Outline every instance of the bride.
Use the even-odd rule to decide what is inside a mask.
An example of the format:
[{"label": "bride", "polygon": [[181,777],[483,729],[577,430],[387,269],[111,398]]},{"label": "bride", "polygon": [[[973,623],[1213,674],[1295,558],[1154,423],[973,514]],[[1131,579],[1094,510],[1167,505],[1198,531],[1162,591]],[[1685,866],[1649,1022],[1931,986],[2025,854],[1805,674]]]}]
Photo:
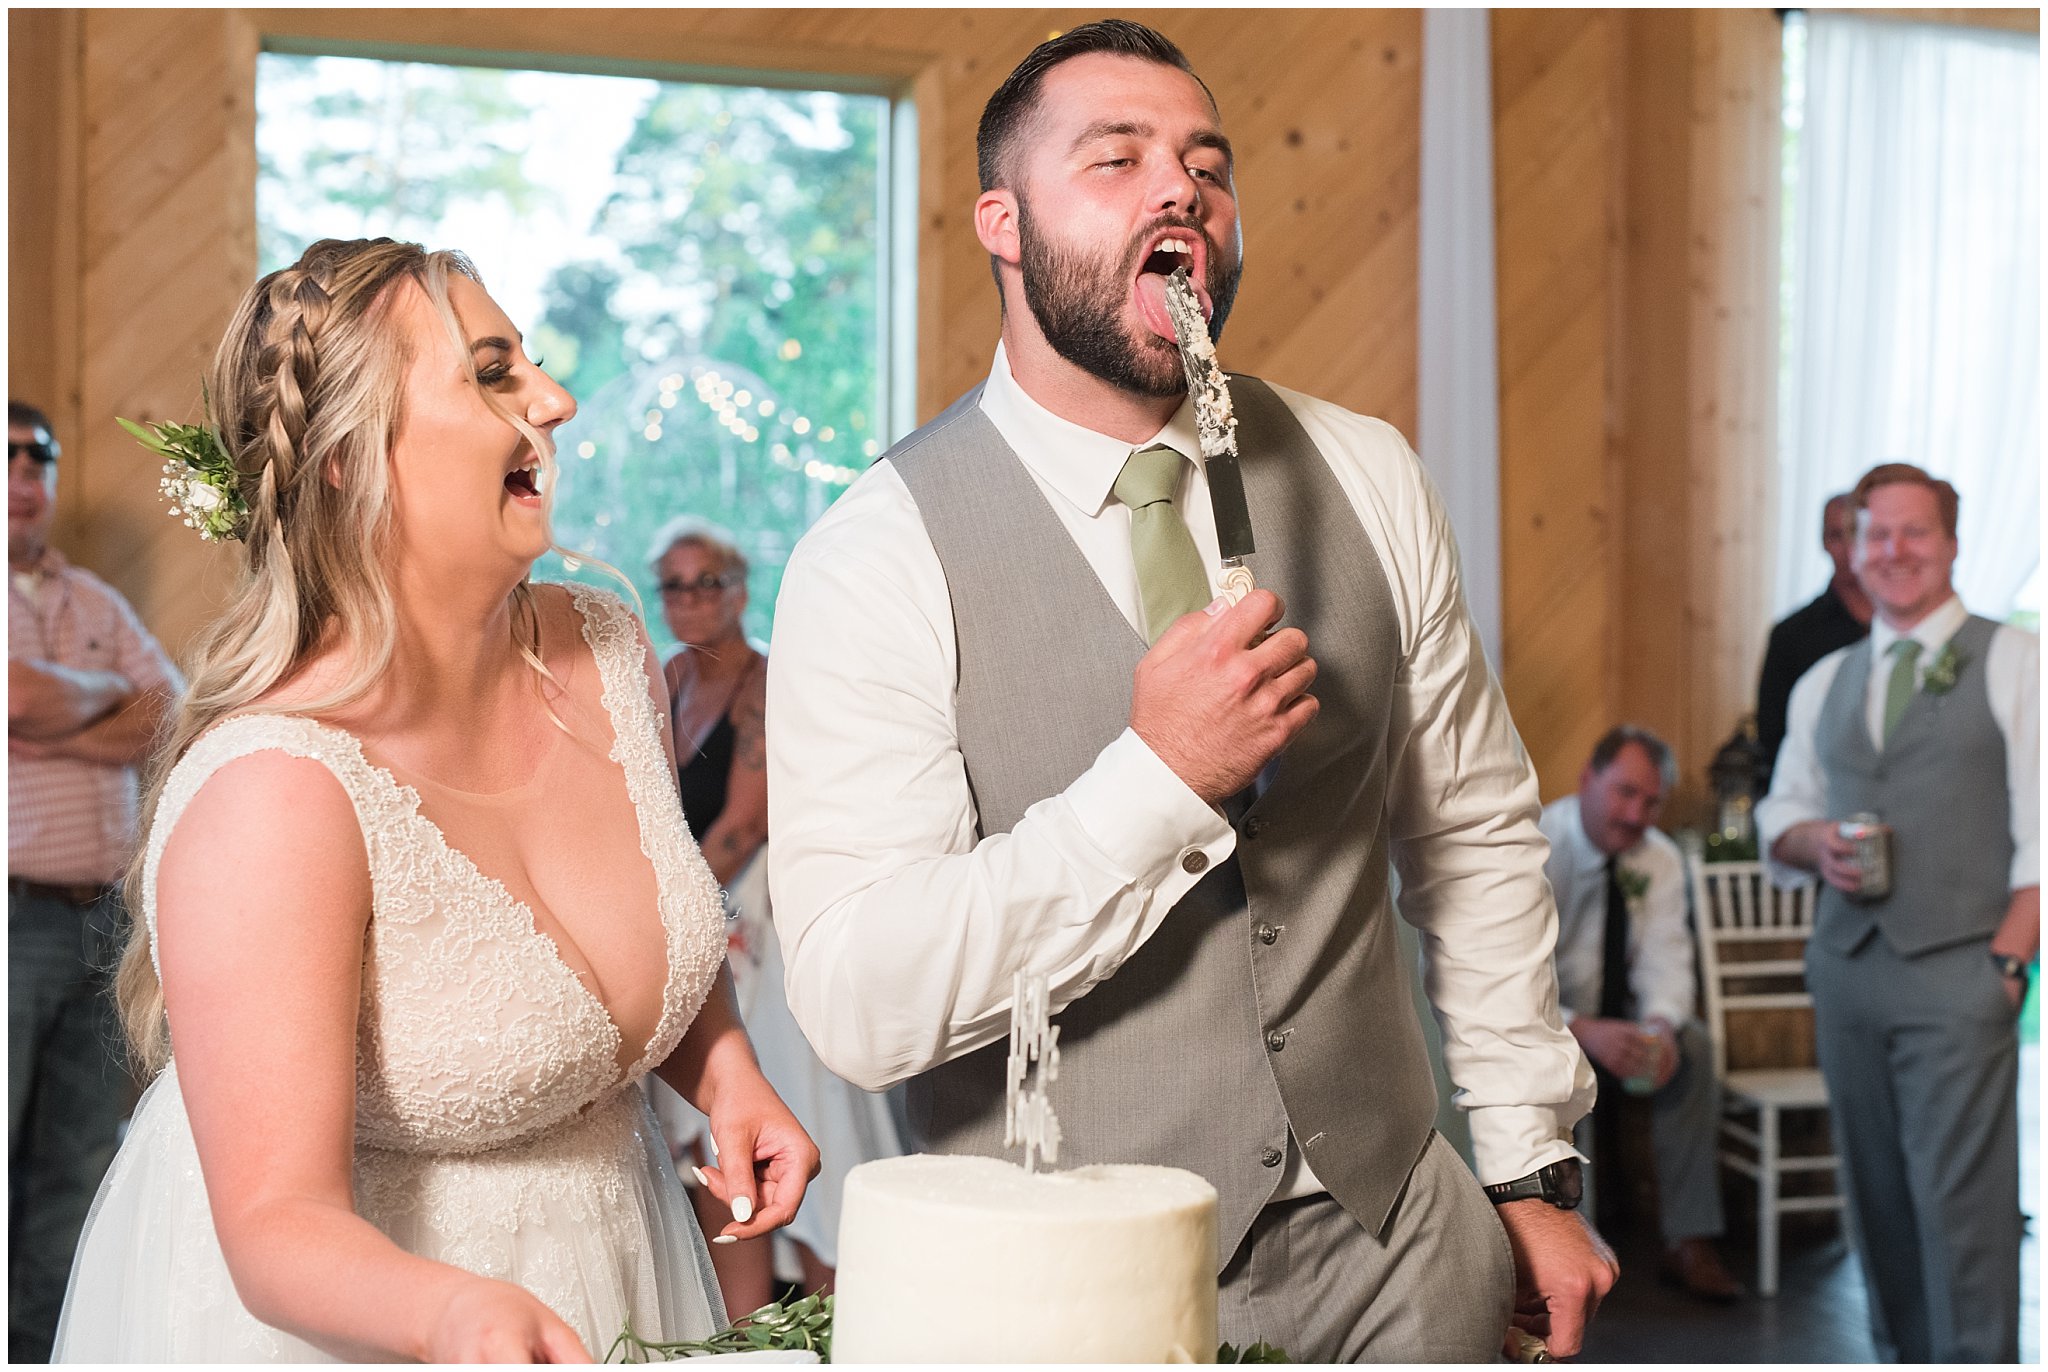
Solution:
[{"label": "bride", "polygon": [[232,472],[185,500],[198,524],[246,539],[249,569],[234,604],[209,633],[150,792],[147,839],[128,884],[135,925],[119,981],[129,1036],[154,1077],[93,1208],[73,1269],[55,1352],[70,1361],[269,1360],[588,1361],[628,1324],[646,1338],[701,1338],[725,1323],[703,1242],[637,1081],[651,1070],[708,1114],[724,1167],[704,1170],[731,1218],[716,1242],[757,1237],[793,1217],[818,1153],[762,1077],[730,1000],[720,896],[678,810],[665,690],[644,631],[616,596],[526,579],[549,540],[550,433],[575,411],[460,256],[380,240],[322,243],[251,289],[219,349],[209,391]]}]

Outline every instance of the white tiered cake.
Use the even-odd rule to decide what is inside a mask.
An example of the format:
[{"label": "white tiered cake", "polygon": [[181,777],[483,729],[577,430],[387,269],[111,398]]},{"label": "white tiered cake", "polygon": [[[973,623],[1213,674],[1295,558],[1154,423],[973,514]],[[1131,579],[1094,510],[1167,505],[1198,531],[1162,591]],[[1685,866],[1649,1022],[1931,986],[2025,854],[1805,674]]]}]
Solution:
[{"label": "white tiered cake", "polygon": [[918,1155],[867,1162],[848,1173],[843,1196],[832,1356],[835,1362],[1210,1362],[1217,1348],[1216,1193],[1208,1181],[1178,1168],[1110,1164],[1034,1175],[1011,1163],[980,1157]]}]

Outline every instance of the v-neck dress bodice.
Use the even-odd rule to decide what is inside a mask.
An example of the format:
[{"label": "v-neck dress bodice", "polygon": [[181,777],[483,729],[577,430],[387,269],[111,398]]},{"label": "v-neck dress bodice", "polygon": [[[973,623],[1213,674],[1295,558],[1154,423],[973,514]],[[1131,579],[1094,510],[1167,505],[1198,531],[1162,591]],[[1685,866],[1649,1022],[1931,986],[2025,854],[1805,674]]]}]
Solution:
[{"label": "v-neck dress bodice", "polygon": [[[423,811],[420,793],[368,759],[354,735],[300,716],[246,715],[225,720],[195,742],[167,779],[147,843],[140,910],[155,943],[155,871],[182,810],[223,765],[272,749],[322,763],[348,793],[368,857],[372,895],[357,1028],[354,1193],[358,1212],[409,1251],[528,1287],[573,1326],[599,1358],[628,1318],[640,1334],[700,1338],[723,1321],[703,1244],[637,1081],[677,1046],[716,979],[726,941],[720,893],[685,826],[661,741],[635,621],[615,596],[571,586],[612,729],[611,763],[621,772],[638,828],[637,855],[652,867],[655,909],[618,910],[617,918],[658,922],[667,966],[658,1023],[630,1055],[606,1006],[564,960],[529,908],[455,845]],[[177,1082],[175,1017],[170,1022],[174,1062],[150,1085],[81,1240],[56,1352],[64,1360],[307,1360],[319,1350],[253,1320],[235,1297],[214,1233]],[[291,1109],[292,1083],[278,1082],[278,1109]]]}]

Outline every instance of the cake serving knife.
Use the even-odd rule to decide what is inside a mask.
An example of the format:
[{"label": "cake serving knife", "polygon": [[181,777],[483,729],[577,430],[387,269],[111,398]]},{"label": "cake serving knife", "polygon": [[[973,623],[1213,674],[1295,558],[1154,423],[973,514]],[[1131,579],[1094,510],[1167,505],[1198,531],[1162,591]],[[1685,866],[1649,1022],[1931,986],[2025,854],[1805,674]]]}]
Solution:
[{"label": "cake serving knife", "polygon": [[1173,323],[1190,394],[1194,397],[1197,424],[1218,540],[1223,596],[1234,605],[1254,588],[1254,576],[1242,560],[1256,551],[1239,461],[1234,410],[1225,373],[1219,363],[1199,301],[1191,285],[1186,266],[1176,268],[1167,281],[1166,304]]}]

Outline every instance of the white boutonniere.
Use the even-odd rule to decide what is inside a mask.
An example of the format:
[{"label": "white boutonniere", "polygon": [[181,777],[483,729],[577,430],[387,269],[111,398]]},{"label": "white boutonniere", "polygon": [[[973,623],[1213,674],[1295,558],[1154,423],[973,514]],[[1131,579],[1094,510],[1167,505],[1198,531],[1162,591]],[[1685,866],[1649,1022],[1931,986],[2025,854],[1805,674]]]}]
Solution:
[{"label": "white boutonniere", "polygon": [[1929,665],[1922,679],[1922,690],[1930,696],[1944,695],[1956,685],[1959,673],[1967,661],[1957,652],[1954,643],[1947,643]]}]

